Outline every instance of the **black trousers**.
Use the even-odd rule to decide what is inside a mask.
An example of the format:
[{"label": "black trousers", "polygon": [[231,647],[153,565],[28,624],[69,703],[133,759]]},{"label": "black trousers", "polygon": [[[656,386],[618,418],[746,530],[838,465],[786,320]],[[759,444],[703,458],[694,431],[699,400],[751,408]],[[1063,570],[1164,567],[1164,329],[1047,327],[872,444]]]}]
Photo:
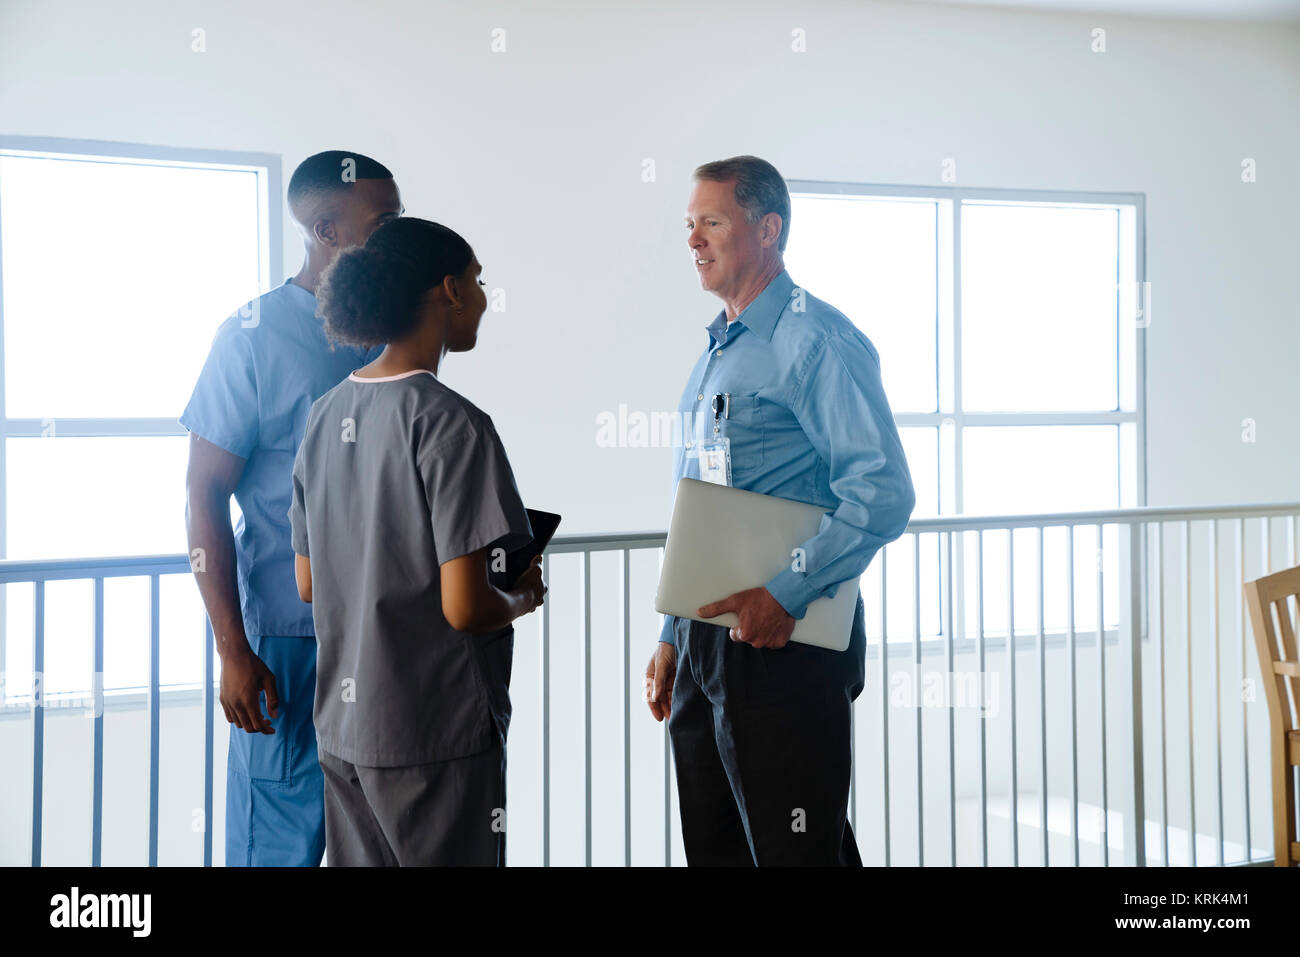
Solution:
[{"label": "black trousers", "polygon": [[727,628],[683,619],[673,619],[677,664],[669,728],[674,751],[683,835],[689,866],[861,866],[861,860],[847,814],[851,764],[851,704],[864,687],[865,639],[862,602],[859,597],[850,647],[843,653],[792,642],[781,649],[758,649],[729,639]]}]

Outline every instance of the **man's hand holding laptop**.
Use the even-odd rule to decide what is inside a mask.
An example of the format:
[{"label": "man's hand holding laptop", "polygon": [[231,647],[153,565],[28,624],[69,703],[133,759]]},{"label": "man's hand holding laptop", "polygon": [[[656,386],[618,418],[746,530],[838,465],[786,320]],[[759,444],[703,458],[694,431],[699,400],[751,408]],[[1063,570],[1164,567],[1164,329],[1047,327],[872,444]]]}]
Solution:
[{"label": "man's hand holding laptop", "polygon": [[[731,640],[749,644],[756,648],[780,649],[787,644],[794,629],[795,620],[763,586],[735,593],[722,600],[701,606],[698,611],[701,618],[710,618],[729,612],[737,613],[741,625],[728,630]],[[672,707],[672,689],[676,671],[676,650],[672,644],[660,642],[650,660],[643,680],[643,698],[656,722],[670,718]]]},{"label": "man's hand holding laptop", "polygon": [[740,626],[729,628],[730,640],[746,643],[756,648],[780,649],[787,644],[794,629],[795,620],[777,601],[765,587],[757,587],[738,592],[718,601],[700,607],[699,614],[702,618],[711,618],[730,612],[737,614],[740,620]]}]

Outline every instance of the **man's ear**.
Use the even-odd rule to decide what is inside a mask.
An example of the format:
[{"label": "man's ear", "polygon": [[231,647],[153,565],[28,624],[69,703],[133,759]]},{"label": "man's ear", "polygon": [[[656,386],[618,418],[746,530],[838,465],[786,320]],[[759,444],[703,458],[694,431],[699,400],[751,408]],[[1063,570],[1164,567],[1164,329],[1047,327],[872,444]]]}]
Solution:
[{"label": "man's ear", "polygon": [[776,244],[779,240],[783,226],[782,217],[777,213],[773,212],[763,215],[762,224],[761,243],[765,248]]},{"label": "man's ear", "polygon": [[319,244],[328,247],[338,247],[337,231],[333,222],[327,219],[322,219],[315,222],[312,229],[314,237]]}]

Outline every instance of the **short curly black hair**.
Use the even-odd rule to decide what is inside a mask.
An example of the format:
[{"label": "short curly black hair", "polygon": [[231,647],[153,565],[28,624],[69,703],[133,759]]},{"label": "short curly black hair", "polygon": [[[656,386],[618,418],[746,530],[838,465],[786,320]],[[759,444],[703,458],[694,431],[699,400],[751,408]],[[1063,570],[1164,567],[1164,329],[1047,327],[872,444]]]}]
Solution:
[{"label": "short curly black hair", "polygon": [[[366,179],[390,179],[394,176],[387,167],[368,156],[352,151],[331,150],[315,154],[302,161],[291,176],[287,190],[287,198],[291,207],[296,206],[303,198],[312,193],[343,191],[348,190],[354,181]],[[345,177],[344,173],[350,171],[351,177]]]},{"label": "short curly black hair", "polygon": [[390,221],[374,231],[364,245],[343,250],[323,274],[317,292],[319,310],[324,319],[326,336],[336,342],[367,347],[399,340],[413,331],[418,321],[417,307],[424,294],[449,275],[461,276],[474,259],[472,248],[459,234],[445,226],[427,220],[403,217]]}]

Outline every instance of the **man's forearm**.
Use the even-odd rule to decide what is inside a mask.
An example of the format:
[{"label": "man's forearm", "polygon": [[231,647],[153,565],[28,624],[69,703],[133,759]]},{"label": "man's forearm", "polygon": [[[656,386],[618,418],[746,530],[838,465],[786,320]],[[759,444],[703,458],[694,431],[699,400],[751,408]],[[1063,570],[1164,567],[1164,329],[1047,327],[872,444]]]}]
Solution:
[{"label": "man's forearm", "polygon": [[187,529],[191,563],[202,600],[213,628],[217,652],[224,659],[229,652],[247,652],[249,648],[242,618],[236,576],[236,561],[233,530],[230,524],[228,498],[222,503],[217,495],[209,495],[191,503],[187,512]]}]

